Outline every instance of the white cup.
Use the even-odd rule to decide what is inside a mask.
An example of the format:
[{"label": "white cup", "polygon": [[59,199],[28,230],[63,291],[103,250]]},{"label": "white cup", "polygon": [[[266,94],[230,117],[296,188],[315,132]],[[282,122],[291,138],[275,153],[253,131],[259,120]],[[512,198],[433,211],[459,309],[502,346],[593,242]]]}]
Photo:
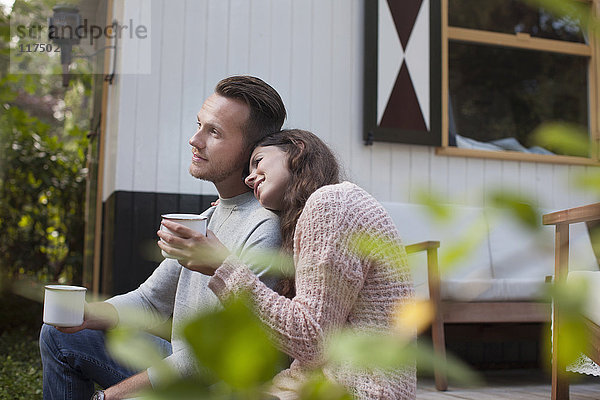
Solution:
[{"label": "white cup", "polygon": [[45,292],[43,318],[43,322],[47,324],[59,327],[73,327],[81,325],[84,319],[84,311],[86,288],[84,287],[65,285],[45,285]]},{"label": "white cup", "polygon": [[[162,218],[185,226],[206,236],[207,224],[207,217],[195,214],[165,214],[161,216]],[[166,258],[177,258],[163,251],[162,249],[161,254]],[[160,229],[164,231],[170,233],[174,233],[167,229],[162,223]]]}]

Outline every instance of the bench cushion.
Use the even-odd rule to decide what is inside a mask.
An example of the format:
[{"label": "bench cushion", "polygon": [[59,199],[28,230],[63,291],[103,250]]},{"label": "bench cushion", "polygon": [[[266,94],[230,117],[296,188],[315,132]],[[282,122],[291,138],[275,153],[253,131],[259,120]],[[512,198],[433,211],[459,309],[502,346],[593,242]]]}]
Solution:
[{"label": "bench cushion", "polygon": [[524,225],[519,221],[505,213],[491,209],[486,211],[486,215],[490,229],[490,247],[492,270],[493,277],[500,279],[535,279],[544,283],[544,277],[554,275],[554,228],[550,226],[542,226],[538,231]]},{"label": "bench cushion", "polygon": [[[459,301],[535,301],[540,299],[546,276],[554,275],[554,226],[544,226],[536,232],[521,224],[512,217],[494,210],[454,205],[445,206],[451,217],[447,220],[441,220],[433,215],[429,207],[417,204],[397,203],[382,203],[394,221],[404,244],[433,240],[440,241],[439,262],[442,284],[441,299]],[[585,270],[598,271],[598,264],[593,251],[585,223],[570,225],[570,270]],[[427,278],[427,259],[425,251],[409,255],[409,263],[412,269],[417,298],[429,298]],[[466,237],[472,240],[473,247],[461,258],[450,264],[445,262],[459,243],[463,243]]]},{"label": "bench cushion", "polygon": [[[422,205],[402,203],[382,203],[392,218],[405,245],[430,240],[436,240],[442,242],[439,250],[440,270],[442,280],[467,280],[491,280],[492,278],[487,229],[482,209],[473,207],[457,206],[448,206],[448,211],[451,216],[449,220],[441,221],[432,214],[428,207]],[[420,252],[409,256],[409,262],[413,275],[417,298],[428,298],[427,275],[427,260],[425,252]],[[444,265],[443,260],[446,259],[455,246],[462,241],[464,236],[476,223],[482,232],[477,238],[477,242],[472,251],[465,253],[465,256],[452,265]]]},{"label": "bench cushion", "polygon": [[[539,279],[543,281],[545,276],[554,275],[554,234],[555,230],[554,226],[541,226],[539,230],[533,230],[521,224],[516,220],[494,210],[487,210],[486,215],[490,228],[490,247],[492,271],[493,278],[508,279]],[[570,270],[598,270],[598,265],[593,250],[585,222],[570,225]]]}]

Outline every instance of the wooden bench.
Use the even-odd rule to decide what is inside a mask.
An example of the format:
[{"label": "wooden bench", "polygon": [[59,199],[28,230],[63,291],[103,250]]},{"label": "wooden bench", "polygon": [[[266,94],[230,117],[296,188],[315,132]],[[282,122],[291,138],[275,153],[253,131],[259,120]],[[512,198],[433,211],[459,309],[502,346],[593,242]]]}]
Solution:
[{"label": "wooden bench", "polygon": [[[544,237],[539,241],[530,230],[521,226],[510,217],[500,218],[487,210],[475,207],[449,206],[449,213],[456,217],[445,228],[432,219],[427,206],[415,204],[382,203],[394,221],[404,243],[417,243],[406,246],[416,286],[418,298],[430,299],[436,309],[432,329],[432,338],[434,350],[441,359],[446,359],[444,324],[475,323],[550,323],[551,308],[550,303],[541,301],[546,277],[554,273],[554,250],[552,246],[553,231],[551,227],[539,227]],[[449,252],[473,225],[480,227],[479,240],[469,252],[467,259],[460,261],[458,268],[451,270],[443,265],[444,251]],[[442,365],[434,369],[437,390],[447,390],[448,382]],[[588,243],[584,253],[591,257],[592,251]],[[580,231],[577,236],[587,236],[587,232]],[[538,245],[540,241],[546,243],[546,247]]]},{"label": "wooden bench", "polygon": [[[600,220],[600,202],[590,205],[554,212],[543,216],[543,225],[555,225],[555,280],[556,284],[564,284],[568,278],[569,272],[570,228],[572,224]],[[563,363],[564,359],[561,355],[560,341],[561,333],[559,328],[563,317],[560,302],[554,301],[553,329],[552,338],[552,400],[569,400],[569,384],[566,374],[566,367]],[[600,317],[591,315],[583,310],[586,331],[591,341],[590,351],[586,354],[596,363],[600,365]],[[600,274],[600,270],[587,271],[585,273]],[[589,290],[597,292],[600,288],[593,287]],[[599,303],[596,308],[600,307]]]}]

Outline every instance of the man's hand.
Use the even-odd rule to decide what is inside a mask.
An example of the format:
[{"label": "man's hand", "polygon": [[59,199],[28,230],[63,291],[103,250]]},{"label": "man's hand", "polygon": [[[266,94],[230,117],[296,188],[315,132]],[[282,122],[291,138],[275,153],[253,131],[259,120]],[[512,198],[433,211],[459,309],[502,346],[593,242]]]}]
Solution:
[{"label": "man's hand", "polygon": [[147,371],[143,371],[119,383],[106,389],[104,392],[105,396],[105,400],[120,400],[134,397],[138,393],[143,390],[151,387],[151,383],[149,379]]},{"label": "man's hand", "polygon": [[156,233],[162,239],[158,242],[158,246],[167,253],[178,259],[180,264],[186,268],[208,275],[213,275],[215,270],[220,266],[225,258],[230,254],[228,249],[219,241],[212,231],[207,230],[207,236],[181,225],[164,219],[161,223],[173,233],[160,230]]},{"label": "man's hand", "polygon": [[117,325],[119,319],[118,314],[115,308],[112,304],[104,302],[97,302],[93,303],[87,303],[85,306],[84,317],[84,321],[82,325],[74,327],[57,327],[57,329],[64,333],[75,333],[84,329],[105,330],[111,329]]}]

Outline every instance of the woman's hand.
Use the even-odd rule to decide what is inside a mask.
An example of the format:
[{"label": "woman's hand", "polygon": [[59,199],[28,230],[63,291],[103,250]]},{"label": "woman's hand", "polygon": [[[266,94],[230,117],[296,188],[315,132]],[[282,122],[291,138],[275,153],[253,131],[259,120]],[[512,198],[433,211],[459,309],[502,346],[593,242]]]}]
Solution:
[{"label": "woman's hand", "polygon": [[162,240],[158,241],[158,246],[167,253],[178,259],[180,264],[184,267],[207,275],[213,275],[215,270],[221,265],[224,260],[230,253],[228,249],[218,240],[212,231],[208,230],[206,236],[182,225],[168,220],[162,220],[162,224],[173,233],[160,230],[157,233]]}]

